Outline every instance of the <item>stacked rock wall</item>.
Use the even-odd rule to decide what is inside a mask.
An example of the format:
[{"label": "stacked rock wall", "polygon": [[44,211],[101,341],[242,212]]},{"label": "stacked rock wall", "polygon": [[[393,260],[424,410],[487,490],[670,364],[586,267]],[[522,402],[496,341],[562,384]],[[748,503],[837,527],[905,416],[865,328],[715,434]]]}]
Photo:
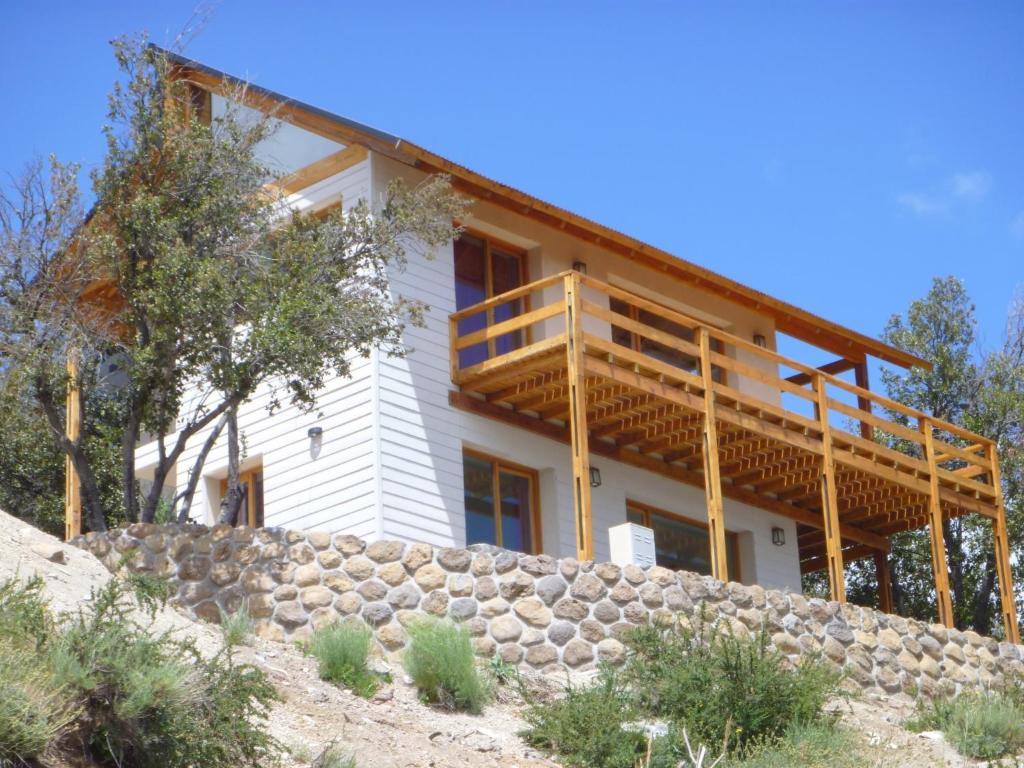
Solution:
[{"label": "stacked rock wall", "polygon": [[122,566],[174,580],[177,601],[196,618],[213,621],[246,605],[261,636],[276,640],[302,640],[321,625],[347,617],[367,623],[385,652],[398,652],[406,645],[406,626],[426,614],[464,622],[479,654],[538,669],[587,669],[600,660],[618,664],[625,657],[622,635],[634,625],[669,621],[679,614],[692,617],[703,609],[710,620],[726,621],[742,636],[766,627],[774,646],[794,660],[804,654],[819,654],[847,670],[848,679],[863,689],[929,695],[941,685],[960,687],[997,685],[1006,674],[1024,674],[1024,648],[977,635],[846,605],[654,567],[648,569],[521,554],[492,548],[444,549],[395,541],[364,542],[352,536],[274,529],[136,524],[125,529],[79,537],[74,543],[96,555],[112,570]]}]

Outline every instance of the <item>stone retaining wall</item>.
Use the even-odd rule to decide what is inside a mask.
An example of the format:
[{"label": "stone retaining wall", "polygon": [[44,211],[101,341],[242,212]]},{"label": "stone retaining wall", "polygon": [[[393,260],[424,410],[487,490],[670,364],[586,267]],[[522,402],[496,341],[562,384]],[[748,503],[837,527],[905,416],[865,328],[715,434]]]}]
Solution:
[{"label": "stone retaining wall", "polygon": [[246,604],[261,636],[280,641],[305,639],[317,627],[344,617],[356,617],[369,625],[386,653],[398,652],[406,645],[406,625],[424,615],[447,616],[464,623],[480,656],[498,655],[509,663],[540,669],[587,669],[600,660],[619,664],[626,653],[620,638],[632,625],[672,620],[676,614],[693,616],[704,606],[711,620],[721,618],[742,636],[766,626],[774,646],[794,660],[804,653],[819,653],[847,670],[849,680],[864,689],[931,695],[941,682],[959,687],[997,685],[1006,673],[1024,674],[1024,647],[854,606],[717,580],[692,573],[525,555],[488,547],[449,549],[391,541],[367,543],[352,536],[273,529],[137,524],[126,529],[79,537],[73,543],[92,552],[113,570],[125,562],[130,569],[172,579],[178,586],[175,600],[196,618],[214,621]]}]

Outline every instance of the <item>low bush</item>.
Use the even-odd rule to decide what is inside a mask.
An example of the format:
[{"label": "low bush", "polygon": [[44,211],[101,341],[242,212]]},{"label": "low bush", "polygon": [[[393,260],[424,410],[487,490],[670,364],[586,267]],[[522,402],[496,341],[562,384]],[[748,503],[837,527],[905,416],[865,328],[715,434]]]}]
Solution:
[{"label": "low bush", "polygon": [[255,624],[248,611],[248,607],[243,605],[239,610],[231,614],[221,611],[221,628],[225,645],[232,648],[242,645],[252,645],[255,629]]},{"label": "low bush", "polygon": [[359,624],[339,623],[325,626],[315,631],[307,646],[307,652],[317,659],[319,675],[322,679],[347,688],[366,699],[378,688],[379,678],[368,668],[368,658],[373,642],[372,634],[367,626]]},{"label": "low bush", "polygon": [[435,620],[423,620],[408,627],[410,640],[403,657],[404,666],[425,701],[447,708],[479,713],[490,696],[490,688],[478,668],[469,634],[465,628],[447,621]]},{"label": "low bush", "polygon": [[915,731],[938,730],[965,756],[990,760],[1018,754],[1024,747],[1024,708],[1017,702],[1015,690],[997,692],[965,692],[955,697],[939,697],[921,705],[917,716],[906,724],[909,729]]},{"label": "low bush", "polygon": [[[14,755],[23,760],[47,751],[72,753],[101,766],[138,766],[199,765],[215,767],[267,765],[276,761],[280,747],[264,730],[269,705],[278,697],[264,673],[249,665],[235,665],[228,649],[205,658],[193,644],[168,633],[155,633],[141,622],[127,585],[114,579],[106,587],[94,593],[86,609],[57,626],[39,596],[38,585],[22,586],[9,582],[0,587],[0,756]],[[19,730],[5,725],[20,717]]]},{"label": "low bush", "polygon": [[740,757],[736,757],[724,763],[721,768],[792,768],[797,765],[803,768],[873,768],[881,764],[876,751],[865,747],[857,734],[827,721],[821,721],[811,724],[795,724],[790,726],[780,738],[750,742]]}]

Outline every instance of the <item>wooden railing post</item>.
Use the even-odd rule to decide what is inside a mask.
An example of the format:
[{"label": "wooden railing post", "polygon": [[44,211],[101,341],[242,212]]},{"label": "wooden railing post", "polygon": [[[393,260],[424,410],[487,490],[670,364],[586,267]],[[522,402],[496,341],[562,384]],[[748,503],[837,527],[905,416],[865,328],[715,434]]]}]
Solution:
[{"label": "wooden railing post", "polygon": [[995,558],[1000,598],[1000,604],[1005,636],[1008,641],[1017,644],[1021,643],[1009,555],[1009,546],[1005,516],[1005,505],[1001,485],[1001,477],[996,443],[991,443],[986,452],[992,466],[991,477],[994,488],[996,503],[996,516],[993,523]]},{"label": "wooden railing post", "polygon": [[572,272],[564,278],[565,302],[567,367],[570,433],[572,458],[574,512],[578,560],[590,560],[594,558],[588,430],[587,424],[585,367],[583,357],[582,317],[579,273]]},{"label": "wooden railing post", "polygon": [[719,462],[719,448],[717,428],[713,373],[710,356],[710,341],[708,329],[702,326],[699,330],[700,363],[704,394],[703,467],[708,516],[711,574],[715,578],[721,581],[728,581],[728,570],[723,503]]},{"label": "wooden railing post", "polygon": [[940,623],[948,627],[953,627],[954,623],[943,530],[943,521],[940,500],[937,466],[932,425],[927,417],[921,416],[919,420],[919,427],[922,433],[929,472],[929,496],[928,500],[931,553],[938,607],[938,618]]},{"label": "wooden railing post", "polygon": [[822,445],[823,449],[821,481],[821,499],[831,600],[842,603],[846,602],[844,567],[838,510],[838,496],[836,483],[831,430],[829,424],[828,396],[824,377],[818,372],[813,379],[817,400],[815,409],[822,434]]},{"label": "wooden railing post", "polygon": [[[65,456],[65,541],[82,534],[82,513],[80,480],[76,469],[70,456]],[[73,442],[78,440],[81,432],[81,394],[77,384],[78,363],[73,353],[68,356],[67,365],[68,382],[66,397],[66,418],[65,429],[67,438]]]},{"label": "wooden railing post", "polygon": [[[857,387],[866,390],[870,390],[869,376],[866,355],[862,355],[854,367],[855,383]],[[874,435],[873,426],[867,421],[861,419],[860,424],[861,435],[865,440],[874,441]],[[872,401],[868,398],[858,395],[857,400],[859,409],[869,414],[872,414]]]},{"label": "wooden railing post", "polygon": [[887,552],[877,551],[874,554],[879,601],[879,608],[881,612],[889,614],[894,613],[892,600],[891,571]]}]

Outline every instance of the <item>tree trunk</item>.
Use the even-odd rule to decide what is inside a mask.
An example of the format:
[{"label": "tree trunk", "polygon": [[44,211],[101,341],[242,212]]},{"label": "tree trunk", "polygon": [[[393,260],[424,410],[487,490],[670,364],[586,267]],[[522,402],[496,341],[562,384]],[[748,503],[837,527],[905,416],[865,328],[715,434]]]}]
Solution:
[{"label": "tree trunk", "polygon": [[133,395],[129,406],[128,413],[122,433],[121,446],[122,472],[121,480],[123,501],[127,522],[135,522],[139,520],[139,503],[137,485],[135,474],[135,451],[138,440],[140,423],[139,410],[136,397]]},{"label": "tree trunk", "polygon": [[218,522],[233,525],[237,523],[243,495],[241,486],[239,469],[240,459],[239,440],[237,418],[237,405],[231,407],[227,413],[228,441],[228,483],[227,492],[221,502],[221,510]]},{"label": "tree trunk", "polygon": [[202,469],[209,454],[228,420],[229,416],[225,414],[217,423],[206,440],[189,473],[189,478],[185,489],[178,497],[181,503],[181,507],[177,517],[179,524],[188,522],[192,503],[201,475]]}]

